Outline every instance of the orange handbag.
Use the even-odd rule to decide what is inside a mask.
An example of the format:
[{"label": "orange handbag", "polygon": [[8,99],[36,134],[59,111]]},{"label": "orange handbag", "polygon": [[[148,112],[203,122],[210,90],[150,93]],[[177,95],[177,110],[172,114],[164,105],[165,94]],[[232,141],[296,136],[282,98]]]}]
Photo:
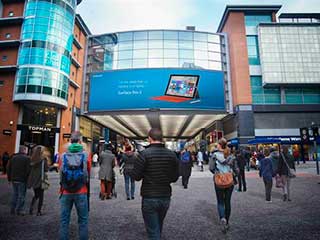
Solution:
[{"label": "orange handbag", "polygon": [[217,187],[220,188],[228,188],[234,185],[233,175],[232,172],[229,172],[225,173],[215,173],[214,176],[214,181]]}]

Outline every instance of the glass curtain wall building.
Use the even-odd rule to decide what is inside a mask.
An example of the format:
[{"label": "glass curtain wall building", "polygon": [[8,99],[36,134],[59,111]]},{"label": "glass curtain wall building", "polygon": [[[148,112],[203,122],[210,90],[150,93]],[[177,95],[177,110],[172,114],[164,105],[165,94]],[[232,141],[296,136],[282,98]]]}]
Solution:
[{"label": "glass curtain wall building", "polygon": [[25,12],[25,17],[22,29],[21,42],[18,61],[19,69],[17,73],[14,100],[39,100],[56,104],[63,107],[67,106],[68,91],[73,37],[73,31],[75,15],[75,9],[77,4],[77,0],[63,0],[59,1],[51,0],[30,0],[26,3]]},{"label": "glass curtain wall building", "polygon": [[200,32],[186,31],[179,31],[156,30],[152,31],[140,31],[116,33],[96,36],[91,39],[89,50],[89,72],[93,72],[109,70],[122,69],[151,68],[192,68],[216,70],[220,71],[224,69],[223,63],[226,62],[224,40],[220,35]]}]

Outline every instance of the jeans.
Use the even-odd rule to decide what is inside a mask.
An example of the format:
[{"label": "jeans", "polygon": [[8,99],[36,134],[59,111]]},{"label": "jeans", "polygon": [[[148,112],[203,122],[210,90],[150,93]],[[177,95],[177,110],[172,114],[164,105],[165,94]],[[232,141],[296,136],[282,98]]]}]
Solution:
[{"label": "jeans", "polygon": [[[134,198],[135,190],[135,180],[128,175],[126,174],[124,174],[125,185],[125,189],[127,197],[128,198]],[[131,191],[129,190],[129,186],[131,182]],[[130,194],[131,192],[131,196]]]},{"label": "jeans", "polygon": [[34,196],[32,200],[30,208],[30,212],[34,211],[33,210],[34,205],[37,199],[38,200],[39,198],[38,207],[38,213],[42,211],[41,210],[43,204],[44,194],[44,190],[40,188],[36,188],[35,190],[34,188]]},{"label": "jeans", "polygon": [[151,240],[160,240],[163,226],[163,222],[170,205],[170,197],[166,197],[168,198],[143,198],[142,201],[142,212],[146,230],[147,231],[148,239]]},{"label": "jeans", "polygon": [[290,198],[290,186],[291,180],[288,176],[284,175],[282,175],[281,178],[282,178],[283,186],[283,194],[288,196],[287,197],[289,200]]},{"label": "jeans", "polygon": [[26,192],[26,183],[20,182],[12,182],[13,190],[13,194],[11,204],[11,212],[15,214],[15,210],[18,214],[24,212],[24,208]]},{"label": "jeans", "polygon": [[240,169],[238,177],[239,187],[239,191],[242,191],[242,184],[243,186],[243,191],[246,191],[247,190],[246,185],[245,175],[245,171],[244,169]]},{"label": "jeans", "polygon": [[60,199],[61,212],[60,221],[60,240],[68,240],[69,238],[69,228],[70,216],[73,205],[74,203],[75,205],[78,217],[78,223],[79,239],[82,240],[87,240],[88,238],[88,209],[87,194],[63,194]]},{"label": "jeans", "polygon": [[215,188],[217,200],[217,205],[219,216],[220,219],[225,218],[227,221],[228,224],[229,220],[231,213],[231,198],[234,186],[228,187],[230,188],[224,188],[226,189],[218,188],[215,184]]},{"label": "jeans", "polygon": [[263,179],[265,186],[266,201],[271,201],[271,193],[273,183],[271,178],[271,180],[270,180]]}]

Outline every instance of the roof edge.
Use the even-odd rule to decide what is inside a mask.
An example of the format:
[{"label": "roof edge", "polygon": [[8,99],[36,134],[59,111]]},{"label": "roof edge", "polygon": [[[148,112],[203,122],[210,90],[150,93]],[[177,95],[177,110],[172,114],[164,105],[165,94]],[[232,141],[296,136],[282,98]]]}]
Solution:
[{"label": "roof edge", "polygon": [[86,24],[85,23],[80,14],[76,14],[76,19],[75,17],[76,23],[77,25],[78,23],[78,25],[85,34],[87,36],[92,35],[91,31],[90,30]]},{"label": "roof edge", "polygon": [[219,24],[218,27],[217,32],[221,32],[223,27],[230,12],[235,12],[254,11],[266,11],[275,12],[277,13],[282,6],[283,5],[226,5],[226,7],[223,14]]}]

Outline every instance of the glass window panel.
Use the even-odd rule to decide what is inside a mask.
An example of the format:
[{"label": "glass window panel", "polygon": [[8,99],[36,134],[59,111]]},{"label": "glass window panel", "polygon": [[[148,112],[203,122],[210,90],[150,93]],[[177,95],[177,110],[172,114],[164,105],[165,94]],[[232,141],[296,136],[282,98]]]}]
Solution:
[{"label": "glass window panel", "polygon": [[206,42],[199,42],[195,41],[194,44],[194,49],[196,49],[206,51],[208,50],[208,43]]},{"label": "glass window panel", "polygon": [[206,51],[194,51],[195,60],[196,59],[208,60],[208,52]]},{"label": "glass window panel", "polygon": [[146,41],[134,41],[134,49],[147,49],[148,47],[148,42]]},{"label": "glass window panel", "polygon": [[216,70],[222,70],[221,62],[215,62],[209,61],[209,69]]},{"label": "glass window panel", "polygon": [[145,31],[140,31],[138,32],[134,32],[134,40],[147,40],[148,36],[147,32]]},{"label": "glass window panel", "polygon": [[302,95],[296,94],[289,94],[291,95],[286,95],[285,98],[286,103],[289,104],[302,104],[303,102]]},{"label": "glass window panel", "polygon": [[193,68],[195,67],[194,60],[192,59],[179,59],[179,66],[183,68]]},{"label": "glass window panel", "polygon": [[250,46],[246,47],[248,48],[248,56],[258,56],[257,48],[254,46]]},{"label": "glass window panel", "polygon": [[174,68],[175,67],[179,67],[179,60],[177,59],[164,59],[164,67],[170,67]]},{"label": "glass window panel", "polygon": [[128,32],[124,33],[119,33],[118,36],[118,40],[119,42],[124,41],[132,41],[133,39],[133,33],[131,32]]},{"label": "glass window panel", "polygon": [[149,58],[163,58],[163,49],[149,49]]},{"label": "glass window panel", "polygon": [[149,31],[149,40],[156,39],[163,39],[163,31]]},{"label": "glass window panel", "polygon": [[211,42],[220,44],[220,36],[219,35],[209,34],[208,35],[208,42]]},{"label": "glass window panel", "polygon": [[120,42],[118,46],[119,48],[119,50],[131,50],[133,48],[133,44],[131,40],[130,42]]},{"label": "glass window panel", "polygon": [[209,43],[208,44],[208,50],[210,51],[221,52],[221,46],[219,44]]},{"label": "glass window panel", "polygon": [[264,92],[262,87],[251,86],[251,90],[252,94],[263,94]]},{"label": "glass window panel", "polygon": [[179,48],[182,49],[193,49],[193,41],[179,41]]},{"label": "glass window panel", "polygon": [[221,61],[221,54],[219,53],[212,52],[208,52],[208,59],[211,60],[217,61]]},{"label": "glass window panel", "polygon": [[164,49],[164,58],[178,58],[179,56],[179,54],[178,49]]},{"label": "glass window panel", "polygon": [[279,93],[278,95],[272,94],[265,94],[264,96],[265,100],[265,104],[280,104],[281,102],[281,98]]},{"label": "glass window panel", "polygon": [[26,81],[27,77],[25,76],[23,77],[18,77],[17,80],[17,84],[20,85],[25,85],[26,83]]},{"label": "glass window panel", "polygon": [[179,58],[192,59],[194,58],[194,54],[193,50],[186,50],[180,49],[179,52]]},{"label": "glass window panel", "polygon": [[25,91],[26,85],[21,85],[17,86],[17,93],[24,93]]},{"label": "glass window panel", "polygon": [[161,40],[151,40],[150,39],[149,44],[148,48],[150,49],[155,48],[163,48],[163,41]]},{"label": "glass window panel", "polygon": [[29,85],[27,85],[27,92],[32,93],[41,93],[41,86]]},{"label": "glass window panel", "polygon": [[194,35],[194,41],[198,41],[207,42],[208,40],[208,34],[204,33],[199,33],[195,32]]},{"label": "glass window panel", "polygon": [[134,59],[133,62],[133,66],[131,67],[136,68],[147,68],[148,66],[148,59]]},{"label": "glass window panel", "polygon": [[248,36],[246,37],[247,43],[247,45],[251,45],[256,46],[257,42],[256,40],[256,36]]},{"label": "glass window panel", "polygon": [[173,48],[177,49],[178,47],[178,41],[172,40],[164,40],[164,48]]},{"label": "glass window panel", "polygon": [[198,68],[202,68],[207,69],[208,67],[208,61],[207,60],[203,60],[195,59],[195,67]]},{"label": "glass window panel", "polygon": [[179,40],[187,40],[192,41],[193,39],[193,32],[182,31],[178,33],[179,35]]},{"label": "glass window panel", "polygon": [[320,94],[316,94],[312,95],[304,95],[304,103],[307,104],[320,104]]},{"label": "glass window panel", "polygon": [[252,97],[253,104],[263,104],[264,102],[264,100],[263,95],[257,94],[253,94]]},{"label": "glass window panel", "polygon": [[164,31],[164,39],[177,40],[178,38],[178,32],[176,31]]},{"label": "glass window panel", "polygon": [[133,58],[148,58],[148,50],[134,50],[133,53]]},{"label": "glass window panel", "polygon": [[118,61],[118,69],[125,69],[132,68],[132,60],[120,60],[122,61]]},{"label": "glass window panel", "polygon": [[148,64],[149,68],[158,68],[163,67],[163,59],[148,59]]},{"label": "glass window panel", "polygon": [[119,51],[118,58],[119,60],[126,59],[131,59],[133,55],[133,54],[132,50],[128,50],[130,51]]}]

